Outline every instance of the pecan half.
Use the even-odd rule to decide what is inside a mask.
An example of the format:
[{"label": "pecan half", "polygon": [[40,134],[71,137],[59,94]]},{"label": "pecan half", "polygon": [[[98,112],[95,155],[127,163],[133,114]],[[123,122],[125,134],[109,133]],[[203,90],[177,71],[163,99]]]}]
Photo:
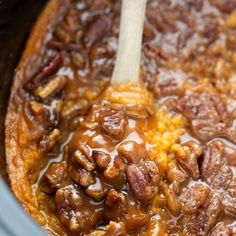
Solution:
[{"label": "pecan half", "polygon": [[217,224],[213,229],[210,235],[211,236],[233,236],[233,235],[230,229],[224,222],[221,222]]},{"label": "pecan half", "polygon": [[64,181],[66,180],[67,176],[67,165],[66,161],[61,161],[63,162],[55,163],[51,164],[47,171],[46,170],[44,179],[45,177],[46,182],[53,191],[58,189],[61,187],[62,187]]},{"label": "pecan half", "polygon": [[124,111],[119,111],[115,113],[108,116],[105,116],[103,119],[102,127],[106,132],[109,135],[113,138],[119,140],[120,140],[124,137],[127,124],[127,117]]},{"label": "pecan half", "polygon": [[121,192],[117,192],[116,190],[112,189],[108,192],[107,197],[105,203],[105,209],[104,213],[106,218],[110,220],[119,221],[120,221],[124,222],[127,230],[134,230],[147,224],[150,219],[148,214],[146,210],[139,204],[127,195]]},{"label": "pecan half", "polygon": [[168,164],[166,172],[168,182],[174,185],[175,185],[175,191],[177,194],[184,185],[185,185],[189,178],[187,174],[179,168],[179,166],[173,161],[172,161]]},{"label": "pecan half", "polygon": [[106,231],[107,229],[105,236],[127,236],[128,234],[127,235],[125,224],[122,222],[116,222],[110,221],[109,225],[107,226],[106,227]]},{"label": "pecan half", "polygon": [[88,186],[85,191],[87,194],[96,200],[101,200],[101,198],[105,196],[106,192],[103,187],[102,184],[102,183],[99,178],[96,178],[96,182],[95,183]]},{"label": "pecan half", "polygon": [[97,151],[95,150],[92,155],[98,167],[102,168],[106,168],[110,162],[111,160],[111,159],[110,155],[106,153],[101,151]]},{"label": "pecan half", "polygon": [[60,130],[56,128],[52,130],[50,134],[45,136],[40,142],[40,146],[45,150],[50,150],[56,143],[60,138],[61,136]]},{"label": "pecan half", "polygon": [[226,190],[228,189],[230,184],[233,177],[233,173],[232,170],[228,164],[228,157],[226,151],[226,149],[224,143],[218,140],[214,140],[214,141],[207,145],[206,149],[204,154],[203,161],[201,168],[201,172],[202,176],[206,181],[209,184],[215,189],[222,189]]},{"label": "pecan half", "polygon": [[120,156],[116,156],[113,162],[110,162],[109,165],[108,165],[103,173],[105,178],[109,179],[107,180],[112,180],[120,176],[122,172],[123,172],[125,168],[125,164],[123,160]]},{"label": "pecan half", "polygon": [[57,76],[55,77],[47,82],[47,83],[42,85],[38,87],[34,90],[34,94],[44,100],[50,96],[52,96],[59,92],[65,87],[67,80],[65,76]]},{"label": "pecan half", "polygon": [[122,214],[124,210],[127,203],[127,200],[124,194],[123,193],[119,193],[114,189],[110,189],[107,194],[105,204],[105,217],[111,220],[117,220]]},{"label": "pecan half", "polygon": [[60,189],[56,192],[55,199],[57,209],[59,216],[61,222],[66,226],[73,232],[81,233],[82,232],[88,232],[101,220],[102,216],[102,209],[101,207],[97,209],[93,207],[89,201],[84,204],[85,196],[73,185],[69,185]]},{"label": "pecan half", "polygon": [[167,203],[168,210],[169,210],[172,215],[177,216],[180,214],[181,206],[180,202],[175,192],[171,187],[164,184],[163,185],[164,195],[166,199]]},{"label": "pecan half", "polygon": [[201,156],[203,152],[202,150],[202,146],[194,141],[188,141],[182,145],[183,149],[183,152],[175,152],[176,159],[178,162],[187,173],[195,180],[196,180],[200,177],[200,173],[198,164],[198,160],[200,156]]},{"label": "pecan half", "polygon": [[59,124],[59,117],[58,113],[60,112],[59,106],[60,107],[61,102],[60,100],[54,101],[54,105],[56,102],[55,109],[50,106],[46,105],[42,103],[32,100],[27,104],[29,105],[30,113],[35,117],[38,122],[44,126],[47,130],[50,128],[57,127]]},{"label": "pecan half", "polygon": [[121,156],[122,155],[129,163],[139,163],[140,161],[148,156],[147,152],[143,144],[139,144],[133,141],[128,141],[124,142],[118,146],[117,150]]},{"label": "pecan half", "polygon": [[48,41],[47,46],[47,47],[61,51],[74,51],[81,52],[82,48],[82,46],[78,44],[72,43],[64,43],[59,41],[52,40]]},{"label": "pecan half", "polygon": [[203,162],[201,168],[201,173],[203,177],[207,182],[211,182],[210,180],[213,175],[215,176],[219,170],[222,162],[222,156],[224,152],[225,148],[224,144],[220,141],[216,140],[217,141],[214,141],[208,145],[207,146],[205,151],[204,156]]},{"label": "pecan half", "polygon": [[126,167],[126,175],[130,186],[136,197],[141,200],[150,200],[154,197],[158,190],[159,176],[159,172],[158,168],[154,162],[150,161],[148,161],[141,167],[138,166],[134,164],[131,164]]},{"label": "pecan half", "polygon": [[88,187],[90,185],[95,183],[95,180],[91,173],[82,168],[75,165],[71,165],[68,170],[68,172],[70,176],[75,182],[83,187]]},{"label": "pecan half", "polygon": [[72,160],[76,162],[85,168],[89,172],[94,170],[95,168],[95,164],[92,157],[91,157],[87,146],[85,145],[79,145],[79,149],[76,150],[73,155]]},{"label": "pecan half", "polygon": [[219,197],[215,196],[211,196],[199,207],[196,213],[192,214],[188,221],[184,226],[184,233],[187,235],[196,235],[203,236],[208,235],[209,231],[214,227],[219,217],[222,207],[222,203]]},{"label": "pecan half", "polygon": [[103,38],[109,31],[111,27],[111,19],[107,16],[103,15],[99,15],[101,16],[98,16],[93,20],[88,28],[89,29],[85,32],[83,40],[86,47],[86,48],[90,48],[91,47],[95,44],[101,41]]},{"label": "pecan half", "polygon": [[211,192],[209,188],[204,185],[200,184],[198,184],[186,189],[181,195],[180,199],[181,199],[182,208],[184,213],[188,214],[192,214],[197,212],[200,206],[203,205],[205,201],[209,198]]},{"label": "pecan half", "polygon": [[31,91],[36,88],[43,83],[45,79],[46,79],[50,76],[56,73],[56,72],[59,68],[60,65],[62,61],[62,58],[60,54],[57,54],[51,59],[41,68],[25,83],[24,87],[27,91]]}]

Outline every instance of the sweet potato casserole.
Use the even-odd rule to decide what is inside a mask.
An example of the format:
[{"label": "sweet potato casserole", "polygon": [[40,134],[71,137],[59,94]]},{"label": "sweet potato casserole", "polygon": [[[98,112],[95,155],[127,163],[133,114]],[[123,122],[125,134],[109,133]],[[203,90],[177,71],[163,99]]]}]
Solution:
[{"label": "sweet potato casserole", "polygon": [[51,0],[36,24],[31,35],[17,70],[11,96],[6,124],[6,137],[8,172],[13,192],[26,211],[51,235],[103,235],[112,236],[135,235],[226,236],[236,235],[236,22],[236,0],[148,0],[143,38],[141,73],[144,87],[131,84],[108,87],[114,65],[118,41],[120,14],[120,1],[110,0]]}]

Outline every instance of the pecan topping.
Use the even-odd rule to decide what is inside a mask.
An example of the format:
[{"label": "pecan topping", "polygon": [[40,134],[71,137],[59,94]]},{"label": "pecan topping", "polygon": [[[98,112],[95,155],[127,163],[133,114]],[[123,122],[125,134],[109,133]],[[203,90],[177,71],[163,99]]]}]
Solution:
[{"label": "pecan topping", "polygon": [[40,142],[40,146],[45,150],[50,150],[55,144],[59,139],[61,136],[60,130],[56,128],[52,130],[50,134],[44,137]]},{"label": "pecan topping", "polygon": [[195,180],[196,180],[200,177],[200,173],[198,164],[198,160],[199,158],[202,154],[202,149],[201,145],[200,145],[194,141],[189,141],[183,144],[183,153],[177,151],[176,153],[175,151],[176,157],[176,159],[178,162],[189,175]]},{"label": "pecan topping", "polygon": [[114,161],[109,163],[109,164],[106,168],[103,174],[104,174],[105,178],[110,179],[108,180],[112,180],[120,176],[122,172],[123,172],[125,167],[123,159],[121,157],[117,156],[118,157],[115,157]]},{"label": "pecan topping", "polygon": [[209,231],[213,228],[216,223],[221,211],[221,208],[222,204],[218,196],[213,196],[209,198],[201,205],[196,213],[192,214],[190,218],[184,227],[184,233],[188,235],[197,235],[202,236],[207,235]]},{"label": "pecan topping", "polygon": [[139,163],[141,159],[143,159],[147,157],[147,152],[145,148],[142,144],[137,144],[136,142],[132,141],[126,141],[119,145],[119,146],[117,149],[120,155],[121,155],[125,158],[126,158],[129,163]]},{"label": "pecan topping", "polygon": [[79,191],[74,185],[69,185],[65,187],[60,189],[56,192],[55,199],[57,209],[61,222],[69,228],[73,232],[89,231],[85,229],[90,229],[96,225],[100,220],[102,216],[102,209],[94,209],[89,202],[84,203],[85,196],[81,193]]},{"label": "pecan topping", "polygon": [[75,161],[85,168],[89,172],[94,170],[95,168],[95,164],[87,149],[87,146],[83,145],[84,146],[80,145],[78,151],[77,149],[73,155],[72,160]]},{"label": "pecan topping", "polygon": [[111,160],[111,159],[110,155],[104,152],[100,151],[93,151],[93,154],[92,154],[95,161],[98,166],[98,167],[102,168],[106,168],[110,162]]},{"label": "pecan topping", "polygon": [[210,189],[207,187],[201,184],[197,184],[187,189],[186,189],[181,196],[181,202],[183,210],[184,213],[188,214],[192,214],[196,212],[200,206],[204,204],[204,203],[209,197],[210,193]]},{"label": "pecan topping", "polygon": [[65,87],[67,80],[65,76],[57,76],[55,77],[47,82],[47,83],[40,86],[35,89],[34,94],[44,100],[50,96],[52,96],[59,92]]},{"label": "pecan topping", "polygon": [[103,122],[102,127],[107,133],[109,135],[115,139],[120,140],[124,137],[127,124],[127,119],[126,115],[124,111],[119,111],[109,116],[105,116]]},{"label": "pecan topping", "polygon": [[84,37],[84,43],[87,49],[91,47],[98,42],[100,42],[103,38],[109,31],[111,27],[111,19],[108,17],[104,15],[99,15],[101,16],[96,17],[90,25],[87,31],[85,32]]},{"label": "pecan topping", "polygon": [[173,189],[173,188],[166,186],[168,185],[163,184],[164,195],[166,199],[167,203],[167,206],[172,215],[176,216],[179,215],[181,209],[181,205],[179,200],[174,190]]},{"label": "pecan topping", "polygon": [[134,164],[131,164],[126,167],[126,175],[130,186],[136,197],[141,200],[149,200],[153,198],[157,192],[158,191],[159,175],[159,171],[155,163],[151,161],[149,161],[145,163],[140,167]]},{"label": "pecan topping", "polygon": [[47,183],[52,190],[56,190],[62,186],[64,181],[66,180],[67,176],[67,164],[65,161],[61,161],[63,162],[55,163],[51,164],[47,171],[46,171],[45,175],[45,179]]},{"label": "pecan topping", "polygon": [[48,63],[41,68],[28,80],[24,86],[25,89],[29,91],[31,91],[40,85],[50,76],[56,73],[56,72],[59,68],[60,65],[62,61],[62,58],[60,54],[56,54]]},{"label": "pecan topping", "polygon": [[221,222],[217,224],[213,229],[210,235],[211,236],[233,236],[233,235],[229,227],[228,226],[227,227],[225,223]]},{"label": "pecan topping", "polygon": [[82,46],[78,44],[72,43],[64,43],[59,41],[52,40],[48,41],[47,46],[47,47],[61,51],[63,50],[66,51],[74,51],[81,52],[82,48]]},{"label": "pecan topping", "polygon": [[106,191],[104,189],[102,185],[102,183],[99,178],[96,178],[96,182],[95,183],[88,186],[85,191],[88,195],[92,197],[96,200],[101,200],[101,198],[105,196]]},{"label": "pecan topping", "polygon": [[75,182],[76,183],[84,187],[88,187],[89,185],[94,184],[95,181],[91,173],[82,168],[79,167],[75,165],[71,165],[68,170],[69,174],[71,177]]}]

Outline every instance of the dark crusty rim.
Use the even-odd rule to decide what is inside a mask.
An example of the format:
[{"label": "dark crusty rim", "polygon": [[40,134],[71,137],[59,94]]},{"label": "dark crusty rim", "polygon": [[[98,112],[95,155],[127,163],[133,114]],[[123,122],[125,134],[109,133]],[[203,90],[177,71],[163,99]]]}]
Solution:
[{"label": "dark crusty rim", "polygon": [[[30,203],[24,204],[27,202],[24,195],[23,190],[25,188],[21,188],[21,180],[25,173],[19,169],[18,164],[21,162],[20,148],[17,141],[17,126],[18,106],[15,101],[15,100],[18,95],[17,93],[20,87],[24,82],[28,78],[42,65],[43,61],[44,55],[46,55],[46,43],[51,34],[53,29],[55,26],[63,16],[66,10],[70,4],[72,0],[50,0],[45,7],[39,16],[32,30],[28,39],[24,50],[16,70],[11,90],[11,94],[8,105],[7,114],[5,122],[5,144],[6,150],[7,170],[9,177],[11,188],[16,197],[23,206],[25,206]],[[25,209],[27,212],[27,207]]]}]

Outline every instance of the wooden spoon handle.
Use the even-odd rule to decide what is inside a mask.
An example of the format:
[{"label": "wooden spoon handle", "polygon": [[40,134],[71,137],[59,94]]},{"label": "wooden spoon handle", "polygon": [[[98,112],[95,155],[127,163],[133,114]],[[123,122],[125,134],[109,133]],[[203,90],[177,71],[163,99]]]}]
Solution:
[{"label": "wooden spoon handle", "polygon": [[119,42],[117,57],[114,70],[113,71],[111,83],[118,83],[139,82],[139,72],[141,56],[142,41],[144,20],[145,20],[145,14],[146,4],[147,0],[123,0],[122,3]]}]

